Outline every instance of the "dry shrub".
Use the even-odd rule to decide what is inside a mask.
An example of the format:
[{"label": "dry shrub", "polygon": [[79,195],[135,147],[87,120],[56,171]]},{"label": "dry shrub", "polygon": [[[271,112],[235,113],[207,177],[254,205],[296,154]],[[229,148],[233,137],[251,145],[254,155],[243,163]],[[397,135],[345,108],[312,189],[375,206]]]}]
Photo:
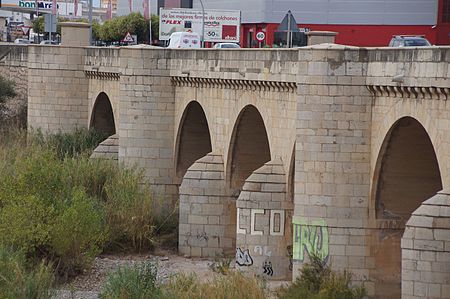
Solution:
[{"label": "dry shrub", "polygon": [[234,271],[225,276],[222,276],[210,282],[200,282],[196,276],[180,274],[175,276],[171,280],[163,289],[163,298],[168,298],[187,299],[191,298],[206,299],[214,299],[218,298],[229,299],[233,299],[237,298],[244,299],[261,299],[268,298],[268,292],[264,285],[263,281],[255,277],[248,277],[239,272]]}]

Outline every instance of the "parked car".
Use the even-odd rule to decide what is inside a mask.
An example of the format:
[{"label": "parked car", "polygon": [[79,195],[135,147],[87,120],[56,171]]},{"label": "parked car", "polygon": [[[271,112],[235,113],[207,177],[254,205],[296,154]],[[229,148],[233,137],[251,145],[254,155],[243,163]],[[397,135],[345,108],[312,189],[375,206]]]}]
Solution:
[{"label": "parked car", "polygon": [[427,46],[431,46],[430,42],[423,36],[400,35],[399,35],[395,36],[393,36],[389,44],[389,47],[410,47]]},{"label": "parked car", "polygon": [[54,40],[44,40],[40,42],[40,45],[59,45],[59,42]]},{"label": "parked car", "polygon": [[31,44],[32,42],[30,40],[22,38],[18,38],[14,40],[14,43],[17,44]]},{"label": "parked car", "polygon": [[175,32],[171,34],[169,43],[168,48],[200,48],[200,37],[197,33],[187,32]]},{"label": "parked car", "polygon": [[238,44],[234,43],[218,43],[214,45],[214,48],[224,49],[233,48],[240,48],[240,46]]}]

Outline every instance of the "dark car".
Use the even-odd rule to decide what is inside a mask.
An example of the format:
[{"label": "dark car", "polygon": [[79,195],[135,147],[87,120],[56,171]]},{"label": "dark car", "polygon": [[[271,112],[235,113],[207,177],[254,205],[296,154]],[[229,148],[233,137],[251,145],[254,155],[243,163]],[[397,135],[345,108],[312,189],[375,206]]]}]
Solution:
[{"label": "dark car", "polygon": [[400,35],[396,36],[393,36],[389,44],[389,47],[414,47],[427,46],[431,46],[430,42],[423,36],[415,36]]}]

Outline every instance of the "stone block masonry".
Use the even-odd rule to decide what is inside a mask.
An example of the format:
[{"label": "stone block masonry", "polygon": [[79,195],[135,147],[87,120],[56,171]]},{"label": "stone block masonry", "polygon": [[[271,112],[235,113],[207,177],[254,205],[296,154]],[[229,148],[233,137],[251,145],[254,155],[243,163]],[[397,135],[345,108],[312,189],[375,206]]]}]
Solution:
[{"label": "stone block masonry", "polygon": [[293,207],[293,201],[287,197],[286,186],[286,177],[281,159],[276,159],[256,170],[247,178],[237,201],[237,228],[236,263],[240,270],[276,280],[289,280],[292,276],[292,234],[291,227]]},{"label": "stone block masonry", "polygon": [[180,203],[179,252],[189,256],[204,257],[228,257],[233,255],[236,245],[236,203],[235,198],[227,194],[224,178],[224,167],[222,156],[217,154],[209,153],[204,157],[196,161],[188,170],[184,177],[180,187]]},{"label": "stone block masonry", "polygon": [[[38,128],[47,133],[54,133],[59,131],[68,132],[73,130],[78,127],[83,128],[88,127],[88,102],[87,98],[88,94],[89,80],[85,76],[81,57],[84,55],[84,48],[79,48],[40,46],[29,46],[28,52],[28,128]],[[78,56],[77,63],[72,63],[72,60]]]},{"label": "stone block masonry", "polygon": [[[108,49],[27,46],[27,53],[18,50],[19,64],[27,67],[29,126],[51,132],[88,126],[94,99],[102,91],[110,98],[118,135],[118,160],[126,164],[141,166],[154,191],[171,205],[180,200],[179,248],[181,253],[194,256],[236,255],[241,267],[276,278],[289,277],[289,256],[292,255],[293,278],[308,259],[308,254],[317,251],[334,269],[351,271],[356,282],[364,284],[371,295],[381,298],[395,297],[414,298],[448,298],[448,273],[446,203],[436,203],[435,198],[447,197],[447,192],[436,194],[439,189],[449,190],[450,159],[449,48],[439,47],[416,49],[372,49],[330,45],[319,45],[299,49],[177,50],[131,47]],[[177,148],[185,109],[192,102],[197,102],[205,118],[200,127],[205,129],[211,149],[210,154],[202,147],[203,158],[193,154],[195,142]],[[176,172],[178,152],[180,148],[189,150],[187,157],[194,157],[183,170],[189,168],[185,175]],[[280,231],[283,216],[285,220],[284,236],[269,234]],[[400,242],[406,222],[413,215],[406,228],[401,249]],[[185,128],[199,128],[195,123]],[[287,197],[294,197],[293,206]]]}]

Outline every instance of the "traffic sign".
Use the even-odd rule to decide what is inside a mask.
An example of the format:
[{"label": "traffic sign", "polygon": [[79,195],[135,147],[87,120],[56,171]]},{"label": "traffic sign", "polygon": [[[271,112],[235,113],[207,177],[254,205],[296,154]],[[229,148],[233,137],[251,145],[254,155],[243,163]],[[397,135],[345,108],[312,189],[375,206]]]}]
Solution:
[{"label": "traffic sign", "polygon": [[256,39],[260,42],[264,41],[266,37],[265,32],[261,31],[260,31],[256,33]]},{"label": "traffic sign", "polygon": [[127,33],[123,40],[122,40],[123,42],[132,43],[134,42],[134,40],[131,34],[129,33],[131,32],[127,32]]},{"label": "traffic sign", "polygon": [[29,31],[29,29],[32,27],[28,26],[22,26],[22,28],[21,28],[24,34],[27,35]]}]

